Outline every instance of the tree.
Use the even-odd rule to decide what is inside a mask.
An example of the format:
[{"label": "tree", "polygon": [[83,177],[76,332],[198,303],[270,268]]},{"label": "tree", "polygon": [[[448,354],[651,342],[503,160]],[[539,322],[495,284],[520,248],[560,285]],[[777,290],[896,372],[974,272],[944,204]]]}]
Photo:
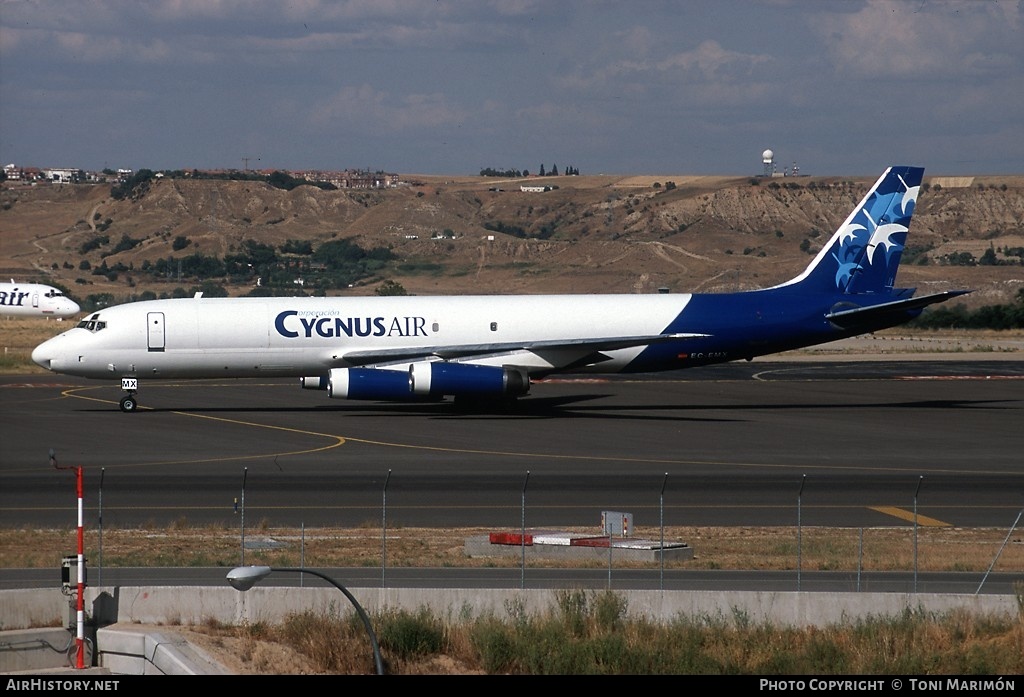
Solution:
[{"label": "tree", "polygon": [[211,280],[203,280],[199,286],[194,286],[192,289],[192,293],[201,292],[204,297],[228,297],[228,292],[223,286]]},{"label": "tree", "polygon": [[375,294],[378,296],[404,296],[408,295],[406,289],[398,282],[388,279],[381,283],[375,290]]}]

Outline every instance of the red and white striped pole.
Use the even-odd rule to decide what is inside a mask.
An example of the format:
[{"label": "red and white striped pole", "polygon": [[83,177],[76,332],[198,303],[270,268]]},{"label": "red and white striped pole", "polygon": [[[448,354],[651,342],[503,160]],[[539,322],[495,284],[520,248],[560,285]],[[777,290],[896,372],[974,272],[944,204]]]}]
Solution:
[{"label": "red and white striped pole", "polygon": [[85,572],[84,541],[83,512],[84,491],[83,482],[83,467],[75,467],[78,504],[77,547],[78,576],[77,587],[77,635],[76,639],[77,645],[77,653],[76,668],[85,669],[84,630],[84,606]]},{"label": "red and white striped pole", "polygon": [[84,540],[84,497],[83,468],[79,466],[75,467],[62,467],[58,465],[54,451],[51,449],[49,455],[51,463],[55,469],[70,469],[75,472],[76,480],[77,506],[77,584],[76,617],[77,626],[76,641],[76,668],[85,669],[84,611],[85,571]]}]

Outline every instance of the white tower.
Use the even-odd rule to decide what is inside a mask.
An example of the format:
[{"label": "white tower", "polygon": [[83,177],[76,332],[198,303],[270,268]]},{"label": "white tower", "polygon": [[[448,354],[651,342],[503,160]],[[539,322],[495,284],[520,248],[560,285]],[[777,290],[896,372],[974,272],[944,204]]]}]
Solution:
[{"label": "white tower", "polygon": [[762,156],[763,172],[764,176],[771,176],[773,172],[774,160],[774,155],[773,150],[767,149],[763,151]]}]

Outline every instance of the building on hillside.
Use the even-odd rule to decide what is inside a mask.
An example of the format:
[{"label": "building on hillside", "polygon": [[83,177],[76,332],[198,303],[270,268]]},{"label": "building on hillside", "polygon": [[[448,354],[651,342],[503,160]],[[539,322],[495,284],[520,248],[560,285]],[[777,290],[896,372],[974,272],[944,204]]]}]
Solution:
[{"label": "building on hillside", "polygon": [[45,178],[49,181],[56,183],[79,183],[86,180],[85,174],[83,170],[74,168],[51,168],[44,170]]},{"label": "building on hillside", "polygon": [[39,168],[33,167],[21,167],[13,164],[4,165],[3,169],[5,176],[8,181],[34,182],[40,181],[44,178],[44,174]]},{"label": "building on hillside", "polygon": [[314,181],[325,181],[339,188],[352,189],[371,189],[392,188],[399,185],[399,175],[394,173],[374,172],[367,170],[344,170],[346,171],[323,173],[325,172],[308,173],[304,175],[307,180]]}]

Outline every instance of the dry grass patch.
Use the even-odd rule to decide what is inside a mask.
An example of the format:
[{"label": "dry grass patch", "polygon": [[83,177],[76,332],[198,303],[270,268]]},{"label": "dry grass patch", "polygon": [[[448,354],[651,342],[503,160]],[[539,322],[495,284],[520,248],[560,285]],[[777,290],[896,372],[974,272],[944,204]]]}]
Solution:
[{"label": "dry grass patch", "polygon": [[[770,527],[670,527],[664,533],[666,542],[684,542],[694,549],[694,560],[666,562],[666,568],[764,570],[811,570],[834,571],[894,571],[915,569],[915,541],[913,527],[873,528],[869,529]],[[167,528],[115,528],[102,530],[102,556],[98,530],[86,526],[85,539],[86,554],[91,566],[231,567],[240,563],[242,538],[239,530],[222,527],[190,527],[180,520]],[[384,539],[380,529],[350,528],[301,529],[264,527],[256,533],[246,531],[245,562],[275,566],[342,567],[370,567],[382,565]],[[996,528],[918,528],[916,543],[916,568],[920,571],[952,571],[982,573],[992,567],[993,572],[1024,570],[1024,530],[1018,530],[1007,539],[1007,531]],[[495,531],[491,528],[420,529],[404,528],[386,533],[387,565],[391,567],[518,567],[521,562],[516,556],[470,558],[465,555],[465,539]],[[77,530],[7,528],[0,528],[0,562],[7,568],[44,568],[57,566],[61,558],[77,548]],[[603,562],[546,560],[532,563],[554,568],[561,566],[603,566]],[[660,529],[639,527],[635,532],[637,538],[660,539]],[[615,560],[617,568],[650,568],[651,563]],[[252,548],[251,542],[264,538],[269,543],[265,549]]]}]

